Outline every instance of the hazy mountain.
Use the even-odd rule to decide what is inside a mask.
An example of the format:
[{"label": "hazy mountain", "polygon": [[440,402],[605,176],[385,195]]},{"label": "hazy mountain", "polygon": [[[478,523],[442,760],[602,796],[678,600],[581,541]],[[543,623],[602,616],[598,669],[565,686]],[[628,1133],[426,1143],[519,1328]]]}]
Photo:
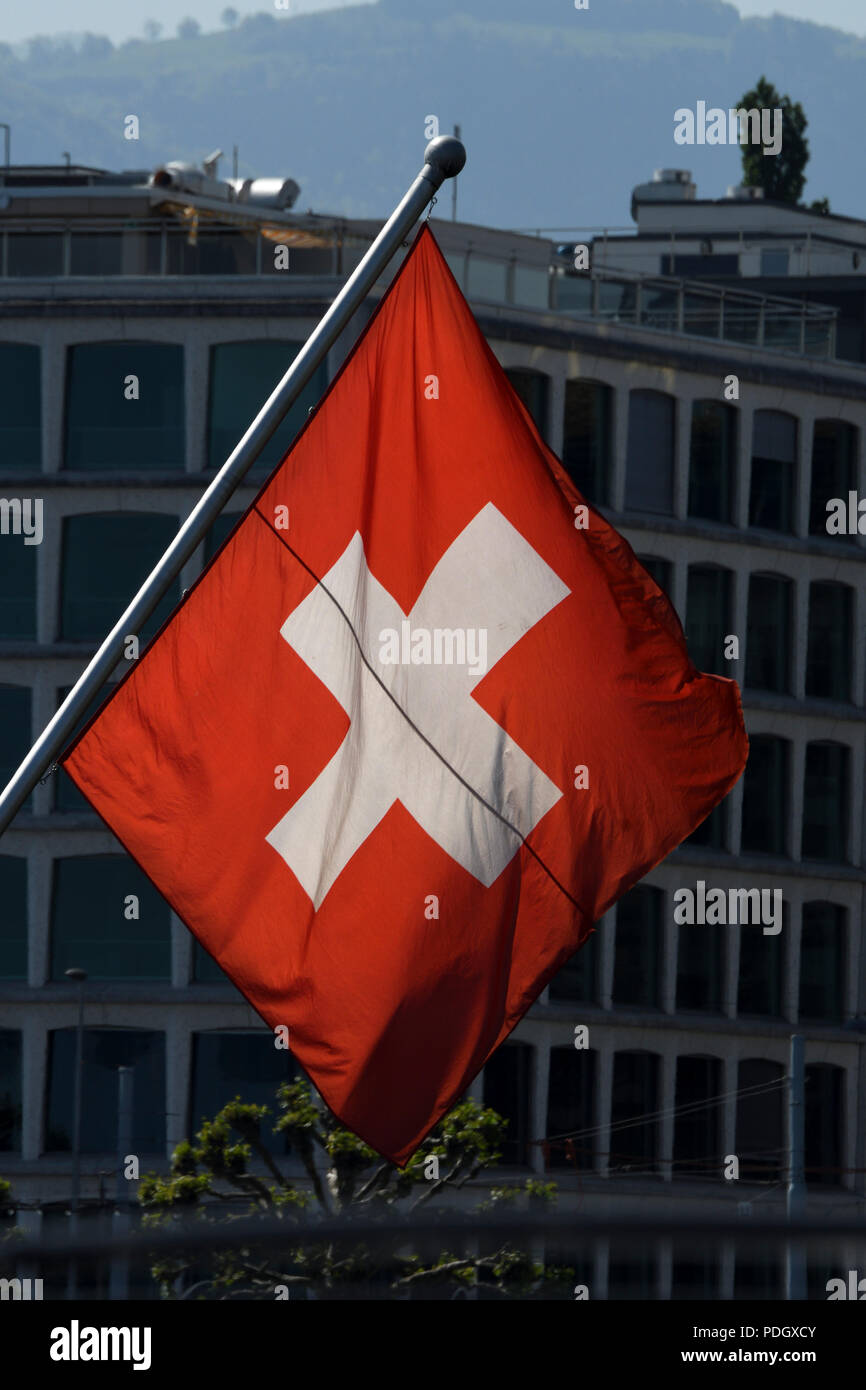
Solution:
[{"label": "hazy mountain", "polygon": [[[218,145],[229,155],[237,142],[242,174],[287,174],[299,180],[303,207],[360,215],[386,214],[422,161],[425,117],[436,115],[444,132],[459,121],[470,158],[458,190],[460,219],[533,227],[628,224],[631,189],[659,167],[690,167],[704,196],[720,196],[740,175],[739,151],[725,147],[679,147],[673,142],[674,110],[701,100],[729,107],[763,74],[806,108],[812,154],[806,198],[829,196],[835,211],[865,216],[863,140],[851,138],[866,74],[866,42],[822,26],[784,19],[744,20],[724,0],[590,0],[590,10],[576,11],[571,0],[439,0],[427,7],[414,0],[382,0],[378,3],[282,18],[273,12],[250,16],[235,28],[186,39],[134,40],[115,48],[95,35],[84,43],[33,41],[26,59],[0,45],[0,117],[11,122],[13,161],[58,162],[66,149],[75,161],[113,168],[143,168],[171,158],[200,159]],[[134,143],[123,139],[124,116],[138,114],[142,138]],[[450,216],[450,194],[436,211]]]}]

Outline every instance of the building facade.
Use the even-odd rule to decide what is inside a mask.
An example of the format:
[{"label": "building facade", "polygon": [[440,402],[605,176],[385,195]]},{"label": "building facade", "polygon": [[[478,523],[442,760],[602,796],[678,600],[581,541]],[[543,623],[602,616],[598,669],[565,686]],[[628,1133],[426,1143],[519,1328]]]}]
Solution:
[{"label": "building facade", "polygon": [[[554,1178],[562,1204],[590,1213],[731,1214],[732,1232],[754,1212],[785,1208],[790,1036],[805,1036],[808,1210],[862,1215],[866,1209],[866,955],[863,950],[866,537],[857,530],[856,498],[866,496],[866,374],[836,352],[837,307],[728,286],[721,300],[708,284],[609,265],[580,275],[550,241],[434,219],[433,230],[488,340],[538,427],[584,494],[625,536],[681,617],[696,666],[739,681],[752,749],[745,777],[695,834],[604,917],[590,942],[556,978],[470,1089],[510,1118],[501,1178]],[[213,186],[88,170],[10,170],[0,182],[0,682],[0,779],[5,783],[368,246],[379,224],[293,214],[285,202],[225,197]],[[117,1166],[117,1067],[133,1067],[132,1147],[145,1169],[164,1167],[174,1146],[235,1094],[266,1103],[293,1062],[122,850],[61,771],[38,786],[0,845],[0,1167],[33,1225],[64,1212],[70,1191],[75,1030],[81,990],[86,1028],[82,1191],[89,1202],[113,1187]],[[579,1254],[590,1297],[782,1297],[782,1258],[728,1246],[699,1259],[670,1240],[638,1254],[604,1242]],[[385,285],[379,285],[140,637],[142,646],[242,513],[335,373]],[[763,891],[779,912],[773,922],[687,924],[676,904],[701,890]],[[858,1252],[843,1246],[809,1263],[810,1295],[858,1264]],[[853,530],[827,531],[833,499],[853,504]],[[64,975],[71,967],[87,971],[80,987]]]}]

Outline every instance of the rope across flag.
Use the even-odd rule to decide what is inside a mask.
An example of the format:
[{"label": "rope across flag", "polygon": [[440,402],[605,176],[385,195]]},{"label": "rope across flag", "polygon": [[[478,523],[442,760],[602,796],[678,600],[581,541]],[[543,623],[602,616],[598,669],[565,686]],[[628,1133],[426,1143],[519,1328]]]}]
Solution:
[{"label": "rope across flag", "polygon": [[179,607],[61,761],[67,772],[157,888],[271,1028],[288,1028],[291,1049],[335,1114],[381,1154],[403,1165],[610,906],[696,828],[741,776],[748,751],[737,684],[694,669],[677,615],[623,538],[582,498],[535,428],[477,326],[426,223],[366,329],[294,445]]}]

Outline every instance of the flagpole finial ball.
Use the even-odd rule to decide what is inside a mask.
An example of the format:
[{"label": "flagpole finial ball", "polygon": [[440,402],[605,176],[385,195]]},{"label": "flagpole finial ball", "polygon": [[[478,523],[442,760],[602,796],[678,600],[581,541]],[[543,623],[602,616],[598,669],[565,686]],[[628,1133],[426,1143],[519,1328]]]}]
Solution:
[{"label": "flagpole finial ball", "polygon": [[425,162],[438,170],[444,179],[454,177],[460,173],[466,162],[466,150],[461,141],[452,136],[443,135],[437,137],[429,142],[425,151]]}]

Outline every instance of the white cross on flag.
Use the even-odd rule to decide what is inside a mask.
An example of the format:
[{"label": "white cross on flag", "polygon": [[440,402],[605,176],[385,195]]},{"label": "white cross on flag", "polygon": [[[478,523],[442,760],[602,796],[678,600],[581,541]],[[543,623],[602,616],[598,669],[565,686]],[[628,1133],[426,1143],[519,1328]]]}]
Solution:
[{"label": "white cross on flag", "polygon": [[70,775],[177,912],[271,1027],[288,1026],[293,1051],[335,1114],[381,1153],[402,1165],[612,903],[695,828],[742,774],[747,746],[736,684],[694,670],[675,613],[623,540],[579,495],[509,386],[425,225],[368,327],[293,447],[185,600],[63,761]]}]

